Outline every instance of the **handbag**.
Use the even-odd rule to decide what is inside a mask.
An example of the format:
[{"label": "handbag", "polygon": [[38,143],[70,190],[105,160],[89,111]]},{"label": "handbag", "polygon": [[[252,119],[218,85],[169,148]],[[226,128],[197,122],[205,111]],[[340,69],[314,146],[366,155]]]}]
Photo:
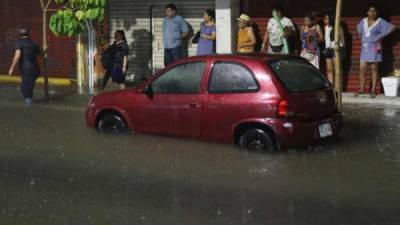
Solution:
[{"label": "handbag", "polygon": [[325,48],[327,49],[323,49],[322,52],[323,56],[327,59],[330,59],[334,57],[334,50],[330,48]]},{"label": "handbag", "polygon": [[193,38],[192,41],[192,43],[197,44],[198,44],[200,37],[200,31],[196,32],[196,33]]},{"label": "handbag", "polygon": [[200,31],[196,32],[192,40],[192,43],[197,44],[198,44],[200,39],[201,33],[201,31],[204,25],[204,23],[201,23],[200,26]]},{"label": "handbag", "polygon": [[109,69],[113,66],[115,59],[116,49],[116,45],[114,44],[112,44],[103,51],[101,55],[101,62],[104,68],[108,70]]},{"label": "handbag", "polygon": [[270,46],[271,50],[275,53],[281,53],[284,47],[284,45],[283,44],[278,46],[274,46],[270,44]]},{"label": "handbag", "polygon": [[311,62],[313,61],[315,57],[315,53],[310,51],[307,51],[305,48],[301,53],[301,55],[300,56]]}]

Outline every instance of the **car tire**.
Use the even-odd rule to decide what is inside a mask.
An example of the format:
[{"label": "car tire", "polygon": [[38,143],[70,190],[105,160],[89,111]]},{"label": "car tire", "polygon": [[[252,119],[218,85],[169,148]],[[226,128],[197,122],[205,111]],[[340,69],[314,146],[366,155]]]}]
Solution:
[{"label": "car tire", "polygon": [[277,150],[277,146],[274,140],[271,135],[267,132],[261,129],[250,129],[246,131],[241,135],[238,143],[240,147],[249,151],[262,152],[270,152],[275,151]]},{"label": "car tire", "polygon": [[116,114],[108,114],[100,118],[97,124],[97,130],[104,132],[113,134],[117,134],[128,133],[129,130],[125,122],[122,117]]}]

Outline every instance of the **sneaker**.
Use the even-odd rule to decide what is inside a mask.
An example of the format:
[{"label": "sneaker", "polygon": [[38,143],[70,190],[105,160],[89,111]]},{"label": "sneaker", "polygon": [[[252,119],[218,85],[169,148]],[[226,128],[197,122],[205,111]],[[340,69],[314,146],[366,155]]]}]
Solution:
[{"label": "sneaker", "polygon": [[26,98],[25,101],[27,107],[32,107],[32,98]]}]

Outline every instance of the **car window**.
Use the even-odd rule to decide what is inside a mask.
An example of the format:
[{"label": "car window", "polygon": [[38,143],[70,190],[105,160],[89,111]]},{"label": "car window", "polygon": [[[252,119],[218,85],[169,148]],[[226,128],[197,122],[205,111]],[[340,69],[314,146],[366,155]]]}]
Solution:
[{"label": "car window", "polygon": [[289,91],[294,92],[301,92],[315,90],[324,88],[329,87],[329,83],[322,73],[310,64],[300,59],[284,59],[271,63],[270,65],[275,74],[279,78]]},{"label": "car window", "polygon": [[156,94],[195,94],[200,92],[200,85],[203,74],[205,67],[206,62],[192,62],[179,65],[165,72],[156,79],[152,84],[153,92]]},{"label": "car window", "polygon": [[214,64],[211,76],[209,83],[209,92],[213,93],[230,92],[253,92],[258,90],[258,84],[255,79],[251,71],[244,66],[238,63],[230,62],[218,62]]}]

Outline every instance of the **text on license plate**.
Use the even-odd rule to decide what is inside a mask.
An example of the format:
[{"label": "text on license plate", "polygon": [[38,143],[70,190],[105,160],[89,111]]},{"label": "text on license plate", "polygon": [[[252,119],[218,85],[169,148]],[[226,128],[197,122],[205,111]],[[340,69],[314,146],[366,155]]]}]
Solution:
[{"label": "text on license plate", "polygon": [[333,134],[332,127],[330,123],[326,123],[319,125],[319,133],[321,138],[326,138],[324,137],[332,136]]}]

